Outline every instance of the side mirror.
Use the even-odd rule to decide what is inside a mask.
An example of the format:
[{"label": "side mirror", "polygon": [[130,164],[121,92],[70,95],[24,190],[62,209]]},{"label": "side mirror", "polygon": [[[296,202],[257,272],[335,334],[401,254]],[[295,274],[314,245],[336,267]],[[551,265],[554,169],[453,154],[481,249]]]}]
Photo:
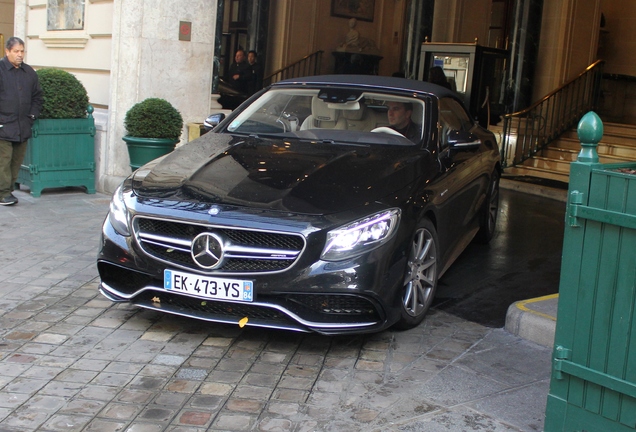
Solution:
[{"label": "side mirror", "polygon": [[206,132],[211,130],[218,125],[221,121],[225,119],[225,114],[223,113],[214,113],[216,114],[212,114],[206,118],[203,125],[206,130]]},{"label": "side mirror", "polygon": [[455,150],[467,150],[479,148],[483,142],[477,136],[469,132],[455,130],[451,130],[448,135],[448,143],[451,148]]}]

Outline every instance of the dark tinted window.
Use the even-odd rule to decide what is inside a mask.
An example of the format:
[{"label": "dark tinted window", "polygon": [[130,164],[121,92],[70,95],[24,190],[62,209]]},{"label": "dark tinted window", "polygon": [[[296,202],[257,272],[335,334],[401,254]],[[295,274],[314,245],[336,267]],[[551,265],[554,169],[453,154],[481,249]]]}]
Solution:
[{"label": "dark tinted window", "polygon": [[451,98],[443,98],[439,100],[439,120],[441,127],[441,132],[440,141],[443,149],[448,146],[447,138],[450,131],[463,131],[468,132],[473,128],[474,124],[460,103]]}]

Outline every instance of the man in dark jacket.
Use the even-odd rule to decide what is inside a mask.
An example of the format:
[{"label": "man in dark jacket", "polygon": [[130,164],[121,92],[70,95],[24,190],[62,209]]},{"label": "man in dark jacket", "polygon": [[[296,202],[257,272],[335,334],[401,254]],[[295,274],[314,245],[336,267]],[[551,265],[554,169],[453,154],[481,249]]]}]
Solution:
[{"label": "man in dark jacket", "polygon": [[251,78],[248,84],[248,94],[251,95],[263,88],[263,70],[260,64],[257,59],[257,53],[253,50],[248,51],[247,59],[248,63],[251,69]]},{"label": "man in dark jacket", "polygon": [[386,104],[388,108],[387,115],[390,127],[415,143],[419,143],[422,133],[421,128],[419,125],[412,121],[413,105],[412,103],[393,102],[389,102]]},{"label": "man in dark jacket", "polygon": [[253,73],[249,64],[246,60],[244,49],[238,49],[235,54],[234,61],[229,67],[228,74],[228,83],[238,91],[247,95],[248,89],[248,83],[250,80]]},{"label": "man in dark jacket", "polygon": [[5,47],[5,57],[0,60],[0,205],[10,205],[17,204],[18,200],[12,193],[26,151],[27,141],[31,136],[31,128],[35,119],[40,113],[43,102],[42,90],[39,84],[38,77],[33,68],[24,63],[24,43],[20,38],[12,37],[7,40]]}]

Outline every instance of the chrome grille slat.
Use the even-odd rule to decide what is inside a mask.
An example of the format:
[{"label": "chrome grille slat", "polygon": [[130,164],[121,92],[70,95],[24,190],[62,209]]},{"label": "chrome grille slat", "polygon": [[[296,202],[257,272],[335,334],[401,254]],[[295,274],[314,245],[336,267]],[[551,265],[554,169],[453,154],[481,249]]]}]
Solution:
[{"label": "chrome grille slat", "polygon": [[300,251],[282,250],[267,248],[246,247],[242,246],[230,245],[225,250],[227,255],[231,254],[237,257],[242,254],[246,257],[258,256],[262,259],[295,259],[298,255]]},{"label": "chrome grille slat", "polygon": [[142,238],[147,241],[153,241],[157,244],[165,243],[166,244],[176,244],[186,248],[190,248],[191,244],[191,240],[185,239],[174,238],[146,233],[141,232],[139,235]]},{"label": "chrome grille slat", "polygon": [[144,238],[144,242],[150,244],[168,249],[169,248],[181,251],[181,252],[190,253],[190,248],[186,248],[174,245],[167,242],[160,242]]},{"label": "chrome grille slat", "polygon": [[286,270],[294,264],[304,249],[305,241],[301,235],[285,233],[202,225],[136,216],[133,223],[134,231],[139,244],[144,252],[151,257],[178,267],[190,270],[205,271],[193,261],[190,253],[192,241],[196,236],[204,232],[213,232],[224,239],[224,264],[209,273],[258,274],[282,272]]}]

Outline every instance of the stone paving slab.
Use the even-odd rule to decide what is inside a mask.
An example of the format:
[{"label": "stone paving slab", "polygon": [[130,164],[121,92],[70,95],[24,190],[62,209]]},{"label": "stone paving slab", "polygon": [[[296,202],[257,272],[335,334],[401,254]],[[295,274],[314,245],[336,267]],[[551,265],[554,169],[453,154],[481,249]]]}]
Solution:
[{"label": "stone paving slab", "polygon": [[294,431],[541,431],[550,376],[550,349],[524,340],[501,329],[490,329],[434,309],[419,327],[406,332],[386,331],[379,334],[335,337],[213,324],[109,302],[97,292],[98,279],[95,263],[100,228],[108,209],[109,197],[101,194],[89,195],[75,189],[46,191],[37,199],[22,191],[16,193],[21,202],[15,207],[0,208],[0,348],[0,431]]}]

